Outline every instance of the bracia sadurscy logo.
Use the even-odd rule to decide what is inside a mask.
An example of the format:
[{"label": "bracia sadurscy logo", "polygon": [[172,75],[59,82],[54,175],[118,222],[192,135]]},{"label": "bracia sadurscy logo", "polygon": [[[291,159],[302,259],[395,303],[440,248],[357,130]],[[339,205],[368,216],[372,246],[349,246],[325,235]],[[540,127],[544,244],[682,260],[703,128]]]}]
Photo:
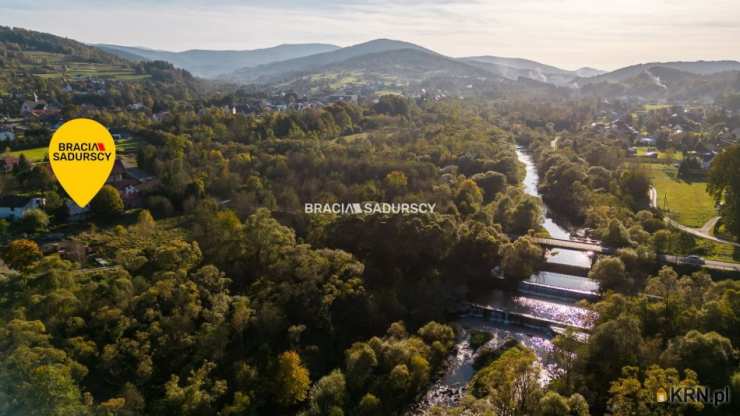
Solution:
[{"label": "bracia sadurscy logo", "polygon": [[76,143],[64,142],[60,142],[56,151],[52,152],[52,160],[57,161],[109,161],[112,155],[112,152],[106,150],[104,143],[88,142]]}]

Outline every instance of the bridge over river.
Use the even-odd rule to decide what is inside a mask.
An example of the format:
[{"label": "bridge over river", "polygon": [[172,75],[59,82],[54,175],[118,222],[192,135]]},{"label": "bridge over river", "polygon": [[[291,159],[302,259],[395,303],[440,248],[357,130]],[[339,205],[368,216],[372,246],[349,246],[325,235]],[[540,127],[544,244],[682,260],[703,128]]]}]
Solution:
[{"label": "bridge over river", "polygon": [[[586,241],[570,240],[555,238],[533,237],[532,241],[544,247],[564,249],[604,255],[612,254],[616,253],[617,249],[612,247],[606,246],[598,242]],[[740,272],[740,264],[710,260],[703,260],[703,264],[693,261],[688,257],[665,254],[667,255],[657,255],[656,260],[662,264],[677,265],[686,265],[713,270],[721,271]]]}]

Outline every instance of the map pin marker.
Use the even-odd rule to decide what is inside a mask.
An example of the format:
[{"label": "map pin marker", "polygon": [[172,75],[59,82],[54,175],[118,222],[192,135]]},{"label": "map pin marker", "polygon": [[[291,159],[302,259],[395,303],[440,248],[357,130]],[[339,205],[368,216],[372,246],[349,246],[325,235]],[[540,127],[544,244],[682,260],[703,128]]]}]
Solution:
[{"label": "map pin marker", "polygon": [[105,184],[113,168],[116,158],[116,153],[114,140],[107,128],[93,120],[80,118],[66,122],[53,134],[49,147],[49,158],[53,172],[66,192],[79,207],[85,207]]}]

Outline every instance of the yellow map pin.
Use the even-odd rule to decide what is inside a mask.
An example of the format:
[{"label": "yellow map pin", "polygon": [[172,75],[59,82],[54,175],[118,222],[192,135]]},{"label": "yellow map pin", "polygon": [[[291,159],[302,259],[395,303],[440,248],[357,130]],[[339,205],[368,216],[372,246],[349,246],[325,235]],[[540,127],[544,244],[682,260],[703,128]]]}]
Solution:
[{"label": "yellow map pin", "polygon": [[83,207],[87,205],[104,185],[110,174],[114,165],[116,157],[115,143],[108,129],[94,120],[80,118],[66,122],[53,134],[49,147],[49,157],[52,170],[66,192],[78,206]]}]

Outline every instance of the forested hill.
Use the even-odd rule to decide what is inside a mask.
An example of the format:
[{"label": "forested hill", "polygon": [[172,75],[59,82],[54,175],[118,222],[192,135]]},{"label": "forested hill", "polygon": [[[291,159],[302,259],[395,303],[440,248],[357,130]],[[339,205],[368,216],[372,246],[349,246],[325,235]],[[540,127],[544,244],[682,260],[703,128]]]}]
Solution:
[{"label": "forested hill", "polygon": [[39,98],[61,108],[67,105],[90,104],[101,107],[120,107],[145,102],[150,109],[168,109],[176,100],[190,99],[200,96],[203,83],[186,71],[175,68],[172,64],[161,61],[131,62],[79,42],[45,33],[0,26],[0,97],[4,97],[0,102],[0,114],[15,116],[22,102],[33,98],[34,94]]},{"label": "forested hill", "polygon": [[190,50],[179,52],[174,52],[116,45],[96,45],[100,48],[121,57],[132,61],[153,60],[167,61],[196,75],[204,77],[213,77],[231,72],[240,68],[251,67],[327,52],[339,49],[337,46],[325,44],[286,44],[268,48],[251,50]]},{"label": "forested hill", "polygon": [[119,57],[70,39],[61,37],[46,33],[28,30],[20,28],[0,26],[0,45],[2,45],[2,58],[7,59],[14,56],[18,53],[39,54],[43,53],[64,55],[69,60],[106,64],[119,64],[123,62]]}]

